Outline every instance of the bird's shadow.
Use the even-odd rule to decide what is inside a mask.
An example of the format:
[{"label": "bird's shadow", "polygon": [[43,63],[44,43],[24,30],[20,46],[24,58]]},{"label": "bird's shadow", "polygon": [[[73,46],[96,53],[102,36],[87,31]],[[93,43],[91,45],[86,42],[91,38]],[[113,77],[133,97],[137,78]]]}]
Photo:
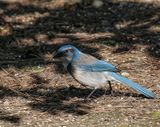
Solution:
[{"label": "bird's shadow", "polygon": [[[18,90],[20,89],[14,89],[14,91],[12,89],[2,86],[0,87],[1,95],[1,99],[2,99],[7,96],[12,96],[25,98],[31,100],[27,105],[33,109],[33,110],[37,110],[42,112],[46,112],[53,115],[56,115],[60,113],[67,113],[77,115],[83,115],[88,114],[91,109],[90,103],[100,99],[108,98],[112,97],[113,99],[119,97],[129,97],[142,98],[145,96],[134,93],[114,91],[114,95],[110,96],[109,91],[105,89],[97,89],[94,94],[93,94],[89,100],[87,99],[86,101],[86,97],[92,92],[92,89],[81,87],[78,88],[73,86],[67,87],[47,87],[44,85],[36,85],[35,87],[29,88]],[[13,122],[15,122],[21,120],[17,117],[11,116],[8,117],[1,117],[0,116],[1,120],[13,120]],[[43,82],[44,80],[38,78],[37,77],[38,80]],[[24,94],[19,94],[19,93],[23,93]],[[104,96],[103,97],[103,98],[100,97]],[[26,95],[28,96],[23,96]]]},{"label": "bird's shadow", "polygon": [[[30,95],[35,98],[42,98],[42,101],[35,101],[28,104],[31,107],[35,110],[38,110],[43,112],[47,112],[53,115],[55,115],[61,112],[70,113],[74,114],[75,115],[83,115],[88,114],[91,108],[89,104],[95,100],[100,98],[103,96],[106,98],[111,97],[108,90],[107,91],[104,89],[97,89],[90,99],[86,99],[86,98],[92,91],[92,89],[84,88],[79,88],[72,86],[70,87],[62,87],[58,88],[48,87],[50,88],[42,87],[37,87],[29,89],[23,90],[22,92]],[[135,93],[123,92],[119,92],[115,91],[113,96],[112,97],[112,98],[117,97],[132,97],[141,98],[145,97],[143,95],[139,95]]]}]

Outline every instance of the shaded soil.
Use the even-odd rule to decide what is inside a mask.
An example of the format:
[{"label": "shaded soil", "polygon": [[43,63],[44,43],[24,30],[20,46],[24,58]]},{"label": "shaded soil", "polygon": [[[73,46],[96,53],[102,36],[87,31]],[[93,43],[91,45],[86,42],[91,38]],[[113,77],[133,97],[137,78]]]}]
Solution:
[{"label": "shaded soil", "polygon": [[[38,126],[42,127],[49,126],[71,127],[80,126],[100,127],[113,126],[120,127],[137,126],[156,127],[160,126],[160,101],[159,97],[160,91],[160,18],[160,4],[157,0],[151,2],[143,0],[138,1],[136,0],[113,0],[103,1],[100,7],[95,4],[93,0],[83,1],[81,3],[51,0],[33,0],[16,1],[12,2],[6,2],[0,1],[0,82],[0,127],[17,126]],[[90,101],[85,101],[85,97],[92,91],[85,88],[72,79],[70,75],[66,73],[59,61],[52,58],[52,54],[61,44],[71,43],[76,46],[82,51],[90,54],[98,58],[108,61],[122,70],[121,74],[148,88],[157,94],[157,99],[148,99],[132,90],[120,84],[113,83],[114,95],[110,96],[108,91],[104,91],[109,87],[106,83],[106,88],[97,90]]]}]

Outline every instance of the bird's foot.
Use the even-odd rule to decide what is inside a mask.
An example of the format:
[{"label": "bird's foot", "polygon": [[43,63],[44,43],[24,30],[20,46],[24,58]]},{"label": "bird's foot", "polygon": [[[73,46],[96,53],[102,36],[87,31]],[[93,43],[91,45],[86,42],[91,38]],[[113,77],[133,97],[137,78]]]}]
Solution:
[{"label": "bird's foot", "polygon": [[112,90],[105,90],[105,95],[114,96],[114,91]]},{"label": "bird's foot", "polygon": [[114,96],[114,91],[112,90],[110,90],[109,93],[110,96]]}]

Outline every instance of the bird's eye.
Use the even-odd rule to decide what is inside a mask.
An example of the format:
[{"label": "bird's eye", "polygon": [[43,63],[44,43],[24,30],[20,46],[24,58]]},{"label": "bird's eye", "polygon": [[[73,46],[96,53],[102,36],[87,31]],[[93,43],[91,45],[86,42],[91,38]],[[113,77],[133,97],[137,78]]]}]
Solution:
[{"label": "bird's eye", "polygon": [[70,50],[66,50],[65,53],[68,53],[69,51]]}]

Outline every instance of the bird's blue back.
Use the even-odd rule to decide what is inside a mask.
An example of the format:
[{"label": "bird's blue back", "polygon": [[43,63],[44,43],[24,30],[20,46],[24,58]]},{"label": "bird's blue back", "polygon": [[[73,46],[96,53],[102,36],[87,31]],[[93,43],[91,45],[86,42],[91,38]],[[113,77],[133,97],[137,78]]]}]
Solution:
[{"label": "bird's blue back", "polygon": [[117,72],[119,71],[116,67],[111,64],[110,64],[105,61],[99,60],[94,57],[87,54],[81,53],[79,57],[75,62],[76,62],[76,66],[83,70],[90,72],[101,72],[108,71]]}]

